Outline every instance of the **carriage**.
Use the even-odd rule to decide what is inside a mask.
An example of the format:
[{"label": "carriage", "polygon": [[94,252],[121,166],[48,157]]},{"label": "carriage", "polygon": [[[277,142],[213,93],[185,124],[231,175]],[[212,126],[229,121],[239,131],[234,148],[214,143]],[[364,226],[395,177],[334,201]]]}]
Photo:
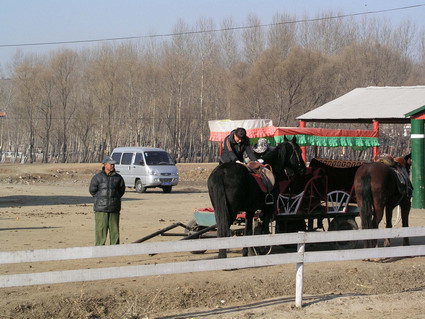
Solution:
[{"label": "carriage", "polygon": [[[335,161],[323,159],[312,159],[305,175],[299,177],[292,181],[279,181],[279,193],[275,201],[275,209],[272,223],[270,227],[271,233],[283,233],[303,231],[313,231],[320,230],[324,231],[345,230],[354,230],[359,228],[355,218],[359,215],[354,193],[353,182],[355,172],[362,162],[358,161]],[[213,208],[204,208],[195,210],[192,220],[184,226],[187,239],[198,238],[215,237],[216,222]],[[232,235],[242,235],[244,231],[245,214],[243,212],[238,214],[232,228]],[[336,242],[332,244],[338,249],[353,248],[357,242]],[[253,234],[259,234],[261,218],[261,211],[255,217]]]},{"label": "carriage", "polygon": [[[271,232],[281,233],[301,231],[330,230],[347,230],[358,229],[356,218],[359,214],[356,203],[353,188],[354,175],[357,169],[364,162],[360,161],[328,160],[314,158],[310,162],[305,175],[299,176],[292,181],[284,180],[279,182],[279,193],[275,201],[272,227]],[[236,127],[245,127],[253,143],[260,137],[265,137],[274,144],[282,143],[285,138],[297,136],[297,142],[303,146],[323,146],[327,147],[344,146],[354,146],[358,149],[379,146],[376,131],[358,130],[341,130],[274,127],[270,120],[243,120],[241,121],[210,121],[210,140],[221,143],[230,130]],[[194,219],[190,223],[191,228],[190,235],[195,237],[199,231],[203,231],[207,228],[214,229],[215,220],[211,210],[197,210],[194,215]],[[253,234],[257,233],[258,225],[262,222],[260,213],[253,225]],[[337,248],[352,246],[356,243],[336,243]],[[235,218],[235,224],[239,226],[243,224],[243,218]],[[232,234],[241,234],[241,229],[236,227]]]},{"label": "carriage", "polygon": [[[330,230],[346,230],[359,229],[356,220],[358,211],[354,196],[353,186],[354,174],[356,170],[362,163],[353,161],[335,161],[312,159],[307,168],[306,174],[291,181],[279,181],[279,192],[275,201],[274,212],[271,225],[271,233],[281,233],[301,231]],[[221,142],[234,127],[245,127],[249,136],[255,142],[257,138],[265,137],[276,144],[281,143],[286,136],[291,137],[296,136],[301,146],[343,146],[372,147],[378,145],[377,137],[372,131],[293,128],[278,128],[273,126],[270,120],[245,120],[243,121],[210,121],[210,140]],[[213,208],[196,209],[192,220],[187,224],[177,223],[159,231],[154,235],[183,235],[168,232],[178,226],[184,227],[184,239],[212,237],[217,236],[216,221]],[[240,235],[244,233],[245,213],[239,213],[235,219],[231,231],[233,235]],[[262,218],[261,212],[257,212],[254,220],[252,234],[260,233]],[[356,244],[348,242],[335,243],[336,248],[347,248]],[[339,145],[334,143],[340,138]],[[326,138],[332,136],[332,141]]]}]

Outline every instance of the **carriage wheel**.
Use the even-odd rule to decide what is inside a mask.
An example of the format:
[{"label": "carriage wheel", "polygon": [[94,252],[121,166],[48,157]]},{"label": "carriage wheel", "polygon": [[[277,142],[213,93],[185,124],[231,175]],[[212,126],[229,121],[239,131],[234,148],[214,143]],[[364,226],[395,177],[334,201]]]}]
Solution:
[{"label": "carriage wheel", "polygon": [[[329,231],[348,230],[357,230],[358,226],[354,218],[346,217],[335,217],[331,222],[329,226]],[[357,245],[358,241],[341,241],[333,243],[334,247],[339,250],[342,249],[354,249]]]},{"label": "carriage wheel", "polygon": [[[200,231],[201,230],[206,228],[206,227],[198,225],[195,219],[193,219],[189,221],[187,225],[186,226],[190,229],[185,229],[184,233],[188,235],[188,236]],[[206,250],[201,250],[197,251],[191,251],[192,254],[202,254],[206,252]]]},{"label": "carriage wheel", "polygon": [[[258,247],[249,247],[248,250],[248,256],[266,255],[270,254],[271,250],[272,250],[272,246],[260,246]],[[253,223],[253,235],[258,235],[262,234],[262,228],[263,222],[258,217]],[[270,227],[271,227],[270,233],[274,233],[273,232],[274,227],[272,227],[272,223],[270,223]]]}]

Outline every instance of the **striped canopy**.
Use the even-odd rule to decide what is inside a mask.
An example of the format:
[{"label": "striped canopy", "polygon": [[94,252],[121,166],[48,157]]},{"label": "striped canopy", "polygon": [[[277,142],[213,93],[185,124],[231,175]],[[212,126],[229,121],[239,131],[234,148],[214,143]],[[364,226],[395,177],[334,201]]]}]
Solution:
[{"label": "striped canopy", "polygon": [[238,127],[245,128],[252,144],[256,142],[259,138],[264,137],[268,139],[269,143],[273,145],[277,143],[283,142],[285,135],[289,140],[295,135],[300,146],[312,146],[333,147],[348,146],[357,149],[365,149],[370,147],[379,146],[378,136],[378,132],[371,130],[352,130],[334,129],[312,128],[290,127],[274,127],[271,120],[267,119],[256,119],[254,120],[229,120],[209,121],[210,135],[210,141],[222,142],[227,135],[234,129]]}]

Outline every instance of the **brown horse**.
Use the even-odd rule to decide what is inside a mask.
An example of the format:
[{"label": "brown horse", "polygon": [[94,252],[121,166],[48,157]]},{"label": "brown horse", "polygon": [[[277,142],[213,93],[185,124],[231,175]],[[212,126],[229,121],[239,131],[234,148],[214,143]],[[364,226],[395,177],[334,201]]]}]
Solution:
[{"label": "brown horse", "polygon": [[[378,228],[379,224],[383,217],[385,207],[386,219],[386,228],[392,228],[392,213],[394,208],[399,205],[401,209],[402,227],[408,227],[408,218],[411,206],[411,196],[410,181],[407,175],[400,174],[400,169],[380,162],[363,164],[357,171],[354,178],[354,185],[361,221],[362,229],[369,229]],[[365,248],[370,247],[376,247],[378,240],[371,240],[364,243]],[[409,245],[409,238],[403,238],[403,245]],[[390,246],[390,239],[385,239],[384,246]],[[399,166],[396,162],[393,166]]]}]

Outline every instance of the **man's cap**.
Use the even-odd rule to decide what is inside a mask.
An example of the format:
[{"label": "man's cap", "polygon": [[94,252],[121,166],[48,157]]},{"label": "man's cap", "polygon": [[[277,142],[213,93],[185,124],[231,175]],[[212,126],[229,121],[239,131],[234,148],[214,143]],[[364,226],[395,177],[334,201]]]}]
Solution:
[{"label": "man's cap", "polygon": [[115,164],[118,162],[114,160],[113,159],[111,156],[105,156],[102,161],[102,164],[106,164],[107,163],[111,164]]},{"label": "man's cap", "polygon": [[246,130],[243,128],[238,128],[235,130],[235,134],[238,138],[242,139],[246,137]]}]

